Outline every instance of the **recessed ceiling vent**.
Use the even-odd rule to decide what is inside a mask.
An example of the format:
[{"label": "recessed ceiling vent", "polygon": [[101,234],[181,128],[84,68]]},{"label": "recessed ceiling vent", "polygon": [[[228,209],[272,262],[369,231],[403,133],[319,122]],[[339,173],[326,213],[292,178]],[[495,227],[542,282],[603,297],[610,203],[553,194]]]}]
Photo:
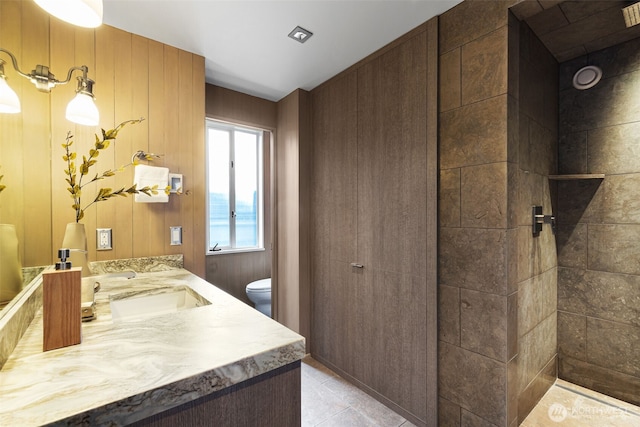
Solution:
[{"label": "recessed ceiling vent", "polygon": [[640,24],[640,2],[638,2],[622,9],[623,15],[625,20],[625,24],[627,28]]},{"label": "recessed ceiling vent", "polygon": [[288,37],[293,39],[301,43],[304,43],[314,34],[309,31],[299,26],[297,26],[294,30],[289,33]]},{"label": "recessed ceiling vent", "polygon": [[576,72],[573,78],[573,86],[577,89],[581,90],[585,90],[591,88],[597,84],[601,80],[602,76],[602,70],[596,66],[590,65],[582,68]]}]

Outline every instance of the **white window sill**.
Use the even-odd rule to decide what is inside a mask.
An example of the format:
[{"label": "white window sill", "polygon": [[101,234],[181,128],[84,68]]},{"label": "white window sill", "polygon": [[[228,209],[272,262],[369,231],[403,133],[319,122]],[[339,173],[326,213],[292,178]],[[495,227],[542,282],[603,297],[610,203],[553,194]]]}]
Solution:
[{"label": "white window sill", "polygon": [[265,248],[240,248],[236,249],[224,249],[217,251],[207,251],[206,254],[207,256],[212,255],[220,255],[231,254],[242,253],[257,252],[261,252],[265,251]]}]

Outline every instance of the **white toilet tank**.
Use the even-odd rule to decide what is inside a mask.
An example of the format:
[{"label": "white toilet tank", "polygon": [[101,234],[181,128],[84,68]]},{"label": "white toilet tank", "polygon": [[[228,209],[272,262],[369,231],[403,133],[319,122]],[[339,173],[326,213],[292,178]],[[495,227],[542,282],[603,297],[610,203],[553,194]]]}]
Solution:
[{"label": "white toilet tank", "polygon": [[271,278],[265,278],[249,283],[246,287],[246,295],[254,304],[256,309],[268,316],[271,317]]}]

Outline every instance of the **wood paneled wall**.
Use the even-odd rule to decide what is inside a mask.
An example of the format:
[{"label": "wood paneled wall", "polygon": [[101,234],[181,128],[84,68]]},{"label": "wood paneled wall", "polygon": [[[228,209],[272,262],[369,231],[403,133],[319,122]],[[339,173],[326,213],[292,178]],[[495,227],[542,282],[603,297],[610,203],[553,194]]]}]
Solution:
[{"label": "wood paneled wall", "polygon": [[311,173],[311,142],[310,97],[308,92],[298,89],[278,102],[278,131],[276,149],[276,211],[277,249],[276,268],[277,292],[271,296],[275,299],[275,319],[309,339],[310,335],[310,268],[309,223],[310,217],[309,200]]},{"label": "wood paneled wall", "polygon": [[[100,127],[108,129],[127,119],[145,117],[144,123],[125,128],[113,145],[100,156],[91,174],[130,163],[133,152],[141,150],[164,155],[152,165],[169,167],[172,172],[184,174],[184,195],[170,197],[169,203],[155,204],[134,203],[133,198],[120,198],[103,202],[89,208],[82,222],[87,226],[89,261],[183,253],[187,269],[204,278],[205,268],[205,178],[204,145],[205,90],[203,57],[104,25],[95,30],[75,27],[53,19],[31,1],[0,1],[0,46],[14,53],[22,70],[28,72],[37,64],[49,65],[52,72],[61,80],[72,65],[88,65],[90,78],[96,81],[94,91],[101,116]],[[17,92],[22,104],[22,112],[14,115],[0,114],[0,173],[7,188],[0,196],[0,222],[17,224],[24,265],[44,265],[53,263],[53,254],[61,243],[66,224],[75,220],[65,179],[62,144],[68,131],[74,133],[74,146],[79,156],[87,154],[94,141],[93,133],[100,129],[75,125],[65,119],[65,107],[74,95],[75,79],[67,85],[54,88],[50,94],[41,93],[27,80],[18,76],[7,63],[5,70],[10,85]],[[113,251],[95,251],[95,228],[113,228]],[[132,185],[134,168],[129,167],[114,177],[101,182],[101,186],[117,188]],[[169,246],[169,226],[183,226],[183,246]],[[96,190],[88,186],[84,192],[84,202],[93,197]]]}]

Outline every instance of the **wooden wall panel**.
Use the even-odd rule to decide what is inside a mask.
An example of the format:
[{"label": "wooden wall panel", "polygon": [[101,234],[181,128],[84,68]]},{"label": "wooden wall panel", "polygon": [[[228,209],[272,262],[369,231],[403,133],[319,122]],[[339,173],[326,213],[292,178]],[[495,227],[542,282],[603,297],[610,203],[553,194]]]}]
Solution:
[{"label": "wooden wall panel", "polygon": [[[204,58],[104,25],[94,30],[73,27],[50,17],[30,0],[0,2],[0,46],[16,54],[20,67],[28,72],[37,64],[48,65],[58,79],[64,79],[69,68],[75,65],[88,65],[90,78],[96,81],[94,91],[101,118],[100,126],[108,130],[124,120],[145,117],[143,124],[125,127],[114,145],[102,153],[91,172],[95,173],[130,163],[132,154],[140,148],[165,155],[158,163],[185,175],[186,189],[193,188],[189,196],[173,196],[168,204],[135,204],[132,198],[111,200],[89,207],[83,220],[88,236],[89,260],[98,260],[180,253],[185,255],[185,265],[198,275],[204,276],[204,165]],[[66,106],[75,94],[76,73],[69,84],[56,87],[48,94],[38,92],[30,82],[16,75],[9,64],[5,70],[22,103],[22,114],[0,116],[0,173],[6,175],[2,182],[9,188],[0,195],[0,222],[17,224],[25,266],[53,264],[55,251],[61,243],[66,224],[74,220],[72,201],[66,188],[62,145],[68,130],[74,134],[74,147],[80,157],[93,147],[95,129],[72,124],[65,119]],[[95,227],[113,228],[114,249],[110,251],[95,251]],[[133,184],[133,168],[128,168],[115,177],[98,183],[103,187],[119,188]],[[169,246],[169,225],[182,225],[187,231],[183,246]],[[83,199],[84,205],[95,196],[96,185],[85,187]]]},{"label": "wooden wall panel", "polygon": [[[436,19],[414,30],[312,91],[314,136],[312,266],[313,309],[311,347],[313,355],[417,425],[437,425],[437,325],[436,274],[435,270],[437,191],[437,23]],[[349,267],[351,262],[362,264],[362,269]]]},{"label": "wooden wall panel", "polygon": [[[148,70],[150,66],[149,57],[149,40],[143,37],[132,35],[132,76],[131,80],[132,86],[132,118],[144,117],[145,121],[128,129],[133,142],[131,147],[132,153],[141,150],[150,153],[149,146],[149,81]],[[132,257],[139,257],[150,253],[150,240],[148,234],[148,225],[151,215],[150,204],[138,204],[132,207],[132,231],[131,235]]]}]

